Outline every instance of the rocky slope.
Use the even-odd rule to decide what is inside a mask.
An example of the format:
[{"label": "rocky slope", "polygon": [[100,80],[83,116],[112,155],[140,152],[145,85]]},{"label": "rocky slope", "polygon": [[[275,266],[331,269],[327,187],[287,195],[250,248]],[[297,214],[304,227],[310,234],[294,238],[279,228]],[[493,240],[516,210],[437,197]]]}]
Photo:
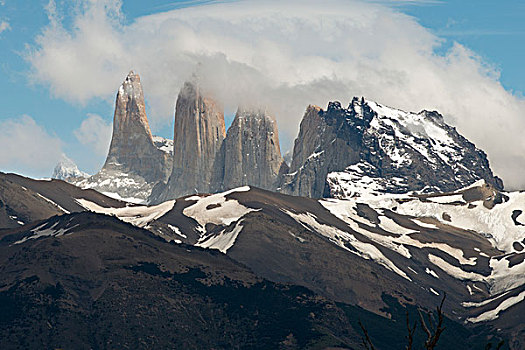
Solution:
[{"label": "rocky slope", "polygon": [[492,173],[485,153],[458,133],[455,129],[445,123],[442,116],[436,112],[425,111],[415,114],[383,106],[363,98],[354,98],[347,109],[343,108],[339,102],[331,102],[326,111],[313,105],[308,108],[301,124],[299,134],[295,142],[290,174],[285,175],[280,190],[284,193],[317,198],[322,197],[346,198],[370,191],[393,193],[404,193],[410,191],[452,191],[483,179],[500,189],[503,187],[501,180]]},{"label": "rocky slope", "polygon": [[42,220],[54,215],[61,214],[64,212],[56,205],[48,201],[37,192],[31,190],[11,180],[4,174],[0,172],[0,228],[12,228],[19,227],[31,222],[38,220]]},{"label": "rocky slope", "polygon": [[277,125],[275,119],[263,110],[259,109],[241,109],[239,109],[228,131],[214,166],[214,178],[212,190],[216,192],[246,185],[250,185],[269,190],[273,190],[278,187],[279,176],[287,171],[287,167],[281,155]]},{"label": "rocky slope", "polygon": [[[403,349],[405,307],[391,299],[385,298],[390,320],[348,304],[334,302],[297,285],[275,283],[261,278],[241,264],[218,252],[185,245],[171,244],[157,238],[148,231],[123,223],[116,218],[92,213],[78,213],[58,216],[15,230],[0,232],[0,345],[2,349],[29,348],[212,348],[291,349],[358,348],[362,340],[358,320],[365,322],[378,349]],[[440,341],[443,346],[480,347],[488,341],[486,330],[473,332],[451,319],[445,319],[447,330]],[[415,343],[423,343],[423,331],[415,334]],[[407,310],[412,318],[417,317],[415,308],[408,305]]]},{"label": "rocky slope", "polygon": [[[75,212],[85,211],[85,208],[77,202],[82,199],[95,203],[101,207],[116,208],[126,207],[129,203],[117,200],[106,196],[92,189],[82,189],[64,181],[55,179],[47,180],[36,180],[28,178],[15,174],[6,174],[0,172],[0,191],[4,193],[2,201],[6,210],[13,210],[19,217],[24,212],[27,216],[27,220],[22,220],[21,225],[31,222],[49,217],[46,208],[52,209],[53,215],[58,214],[64,214]],[[40,211],[46,209],[46,211],[40,215]]]},{"label": "rocky slope", "polygon": [[373,194],[349,200],[317,200],[289,196],[247,187],[207,196],[192,196],[170,203],[168,207],[159,206],[128,209],[101,209],[85,200],[80,203],[87,209],[114,215],[127,222],[134,222],[139,217],[152,219],[137,222],[167,240],[217,250],[244,264],[257,274],[273,281],[302,285],[330,299],[357,305],[382,315],[386,306],[384,296],[388,295],[398,300],[431,308],[447,293],[446,313],[470,326],[483,325],[504,330],[514,343],[513,348],[519,349],[525,330],[518,316],[525,304],[525,231],[519,217],[525,209],[525,195],[520,193],[500,193],[492,185],[480,183],[452,193],[419,195]]},{"label": "rocky slope", "polygon": [[175,115],[173,167],[166,185],[159,185],[152,194],[150,198],[150,202],[159,202],[193,193],[207,193],[211,191],[212,184],[213,168],[217,154],[218,154],[225,136],[225,127],[223,110],[219,103],[203,93],[197,82],[186,82],[177,97]]},{"label": "rocky slope", "polygon": [[125,79],[119,89],[116,97],[112,139],[107,157],[104,165],[100,172],[91,177],[71,182],[83,188],[91,188],[118,198],[125,198],[141,202],[147,199],[155,183],[167,180],[172,166],[172,149],[170,141],[157,137],[152,136],[145,110],[144,96],[139,75],[131,71]]},{"label": "rocky slope", "polygon": [[260,278],[224,255],[188,246],[177,246],[158,239],[146,230],[135,228],[111,217],[89,213],[82,213],[55,217],[23,230],[0,233],[0,345],[1,349],[32,348],[116,349],[177,348],[191,349],[204,348],[226,349],[235,348],[249,348],[258,349],[279,348],[290,343],[295,349],[309,346],[326,346],[351,347],[357,346],[358,332],[351,326],[348,315],[333,302],[319,297],[302,287],[276,284]]},{"label": "rocky slope", "polygon": [[[410,195],[376,194],[345,200],[328,199],[320,200],[290,196],[248,187],[243,187],[218,194],[191,196],[165,202],[155,206],[127,205],[91,191],[81,190],[62,181],[37,181],[11,175],[4,175],[10,182],[36,193],[65,214],[43,222],[28,223],[13,230],[3,231],[5,250],[0,256],[11,257],[11,247],[31,245],[36,255],[40,246],[61,247],[59,243],[45,241],[56,239],[65,244],[75,239],[75,231],[90,230],[85,237],[97,237],[92,241],[82,241],[83,248],[95,244],[108,248],[108,256],[123,256],[127,251],[141,246],[133,236],[134,243],[126,248],[114,248],[109,242],[125,234],[116,222],[116,218],[161,238],[165,245],[184,244],[181,248],[189,249],[189,245],[220,252],[247,267],[258,276],[277,283],[287,283],[307,288],[328,300],[345,303],[344,311],[356,305],[381,317],[397,315],[393,332],[404,337],[404,310],[400,303],[410,308],[421,307],[432,309],[447,292],[446,315],[464,325],[460,333],[450,332],[451,343],[466,341],[462,347],[484,347],[487,333],[497,334],[499,328],[515,349],[520,349],[525,330],[520,318],[525,298],[525,237],[521,217],[525,207],[525,195],[521,193],[501,193],[491,185],[482,183],[451,193]],[[79,221],[65,212],[91,211],[115,217],[111,222],[89,216]],[[164,249],[158,246],[155,253],[148,253],[146,262],[153,262],[163,272],[167,262],[154,262]],[[0,275],[11,280],[6,286],[14,286],[13,272],[3,265]],[[24,293],[47,288],[36,285],[24,285]],[[17,198],[2,198],[5,206],[12,207]],[[82,252],[103,249],[96,245]],[[482,343],[466,340],[474,335]],[[384,339],[384,333],[379,332],[377,340]],[[23,260],[16,260],[16,265],[21,266]],[[58,256],[48,261],[61,261]],[[92,224],[102,220],[100,227]],[[36,204],[31,210],[41,209]],[[134,291],[125,297],[132,298]]]}]

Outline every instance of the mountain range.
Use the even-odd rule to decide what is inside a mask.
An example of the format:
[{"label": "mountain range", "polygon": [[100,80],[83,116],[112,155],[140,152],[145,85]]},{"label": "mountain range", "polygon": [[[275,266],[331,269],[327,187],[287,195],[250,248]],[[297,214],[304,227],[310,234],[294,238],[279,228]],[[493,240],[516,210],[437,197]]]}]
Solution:
[{"label": "mountain range", "polygon": [[486,154],[448,125],[437,111],[410,113],[381,105],[363,98],[354,97],[346,109],[338,102],[330,102],[326,111],[316,106],[308,106],[302,120],[289,165],[282,159],[276,119],[263,108],[239,107],[231,126],[225,131],[224,113],[221,103],[199,86],[198,78],[184,84],[178,96],[175,109],[174,138],[173,142],[151,134],[144,106],[144,96],[139,76],[131,70],[118,90],[115,107],[112,139],[106,162],[99,173],[88,178],[72,174],[71,182],[83,188],[92,188],[116,198],[125,198],[155,204],[189,194],[218,192],[247,185],[288,194],[316,198],[348,198],[372,190],[381,193],[392,193],[449,191],[467,186],[481,179],[501,190],[504,183],[491,171]]},{"label": "mountain range", "polygon": [[[306,108],[288,165],[281,156],[276,119],[265,108],[240,106],[230,127],[226,131],[222,105],[195,80],[185,83],[176,99],[174,141],[151,135],[139,76],[131,71],[117,92],[111,145],[103,168],[93,176],[82,175],[74,165],[65,161],[54,173],[62,179],[36,180],[13,174],[0,173],[0,339],[2,348],[195,348],[361,349],[366,333],[377,349],[406,349],[407,327],[424,313],[433,311],[442,301],[446,327],[435,349],[479,349],[505,341],[503,348],[518,349],[525,347],[525,302],[525,192],[505,192],[502,181],[491,170],[486,154],[445,122],[436,111],[406,112],[362,98],[353,98],[346,108],[334,101],[325,109],[311,105]],[[422,345],[427,337],[421,324],[414,334],[414,343]]]}]

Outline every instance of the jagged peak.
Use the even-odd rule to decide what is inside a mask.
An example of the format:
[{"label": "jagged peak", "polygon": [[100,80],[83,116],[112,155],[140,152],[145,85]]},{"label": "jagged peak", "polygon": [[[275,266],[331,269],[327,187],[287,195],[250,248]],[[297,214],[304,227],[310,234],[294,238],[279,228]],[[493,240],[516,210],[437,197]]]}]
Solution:
[{"label": "jagged peak", "polygon": [[306,112],[313,111],[314,111],[318,112],[322,110],[322,108],[320,106],[312,104],[308,105],[308,106],[306,110]]},{"label": "jagged peak", "polygon": [[338,101],[332,101],[328,103],[327,111],[342,110],[343,108],[340,102]]},{"label": "jagged peak", "polygon": [[[445,124],[444,118],[442,114],[435,110],[427,110],[425,109],[417,113],[381,104],[362,96],[360,97],[354,96],[346,109],[342,105],[339,101],[333,101],[329,102],[327,107],[326,112],[339,112],[343,111],[347,112],[346,115],[362,118],[366,112],[371,112],[376,118],[383,119],[385,118],[397,120],[403,123],[409,120],[419,124],[425,120],[428,120],[436,124],[442,125]],[[323,111],[320,107],[319,111]]]},{"label": "jagged peak", "polygon": [[52,177],[56,179],[65,180],[69,178],[77,178],[86,177],[90,176],[87,173],[80,171],[74,161],[72,160],[64,154],[62,154],[60,160],[56,165],[53,172]]},{"label": "jagged peak", "polygon": [[121,97],[127,96],[131,96],[135,98],[143,98],[143,93],[139,74],[135,73],[134,70],[131,70],[126,77],[120,86],[118,92],[118,96]]}]

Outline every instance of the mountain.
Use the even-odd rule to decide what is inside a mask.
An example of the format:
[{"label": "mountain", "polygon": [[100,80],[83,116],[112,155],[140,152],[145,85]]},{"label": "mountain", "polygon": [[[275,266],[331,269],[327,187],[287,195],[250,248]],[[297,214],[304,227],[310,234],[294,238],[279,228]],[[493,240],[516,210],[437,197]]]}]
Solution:
[{"label": "mountain", "polygon": [[[14,230],[0,232],[0,314],[0,345],[3,349],[30,348],[216,348],[294,349],[358,348],[361,343],[360,319],[369,326],[372,339],[383,348],[403,349],[402,343],[392,348],[391,344],[403,337],[404,331],[402,327],[405,308],[393,300],[385,298],[391,319],[384,318],[352,305],[334,302],[297,285],[277,283],[261,278],[242,265],[221,253],[192,246],[172,244],[157,238],[151,232],[124,223],[113,217],[91,213],[76,213],[57,216]],[[482,346],[487,340],[488,331],[473,332],[447,317],[444,324],[450,332],[442,337],[442,344],[448,347],[452,344],[465,348]],[[406,309],[411,317],[416,317],[417,310],[409,305]],[[418,344],[424,340],[423,331],[414,334]]]},{"label": "mountain", "polygon": [[123,198],[137,202],[145,201],[149,195],[155,183],[159,181],[166,181],[170,173],[172,161],[172,143],[168,140],[158,137],[154,137],[151,133],[145,110],[144,96],[139,75],[132,71],[127,76],[119,89],[116,97],[112,139],[107,157],[103,168],[96,174],[86,179],[72,182],[83,188],[92,188],[117,198]]},{"label": "mountain", "polygon": [[279,185],[281,175],[288,171],[281,155],[276,120],[260,109],[239,110],[234,121],[226,134],[223,107],[212,96],[202,89],[197,78],[185,83],[178,94],[175,113],[174,140],[169,140],[151,134],[145,110],[143,93],[139,75],[131,71],[119,89],[116,99],[112,141],[105,164],[97,174],[89,177],[70,177],[69,182],[86,189],[91,188],[114,198],[136,203],[158,203],[189,194],[215,192],[247,184],[273,190]]},{"label": "mountain", "polygon": [[223,110],[221,105],[211,97],[204,93],[197,82],[186,82],[179,93],[176,104],[175,113],[174,143],[173,166],[167,184],[159,184],[150,197],[150,202],[160,202],[164,200],[173,199],[188,194],[201,192],[206,193],[211,191],[212,183],[213,167],[225,136],[225,127]]},{"label": "mountain", "polygon": [[170,244],[157,238],[146,230],[133,227],[112,217],[90,213],[77,213],[58,216],[23,229],[0,233],[0,345],[1,349],[28,348],[120,349],[125,348],[253,348],[257,349],[280,348],[290,342],[296,349],[311,346],[326,346],[351,347],[357,346],[358,332],[351,325],[345,312],[333,302],[319,297],[307,289],[296,286],[276,284],[258,277],[241,265],[221,254],[189,246]]},{"label": "mountain", "polygon": [[81,178],[84,178],[89,176],[87,173],[80,171],[75,163],[69,158],[65,155],[63,155],[59,162],[55,167],[52,176],[52,178],[61,180]]},{"label": "mountain", "polygon": [[[455,192],[440,194],[373,194],[345,200],[329,199],[318,200],[291,196],[255,188],[243,187],[218,194],[191,196],[165,202],[155,206],[131,205],[106,197],[92,190],[83,190],[59,180],[37,181],[6,173],[1,178],[15,191],[23,186],[22,195],[36,198],[60,211],[60,215],[41,221],[45,213],[22,226],[0,231],[0,255],[11,262],[2,265],[3,297],[26,310],[37,310],[33,300],[47,300],[45,310],[59,310],[64,318],[49,318],[52,326],[64,331],[63,323],[84,329],[82,318],[75,318],[60,305],[76,305],[73,314],[110,319],[117,329],[125,333],[131,331],[115,318],[128,304],[114,305],[104,313],[96,308],[98,297],[77,299],[82,295],[100,295],[98,287],[111,280],[110,286],[127,285],[124,280],[137,285],[149,285],[140,291],[126,286],[128,292],[111,290],[114,300],[126,299],[134,305],[146,305],[151,302],[141,294],[154,295],[154,300],[167,300],[179,289],[164,286],[159,280],[153,283],[129,275],[126,266],[134,266],[141,271],[170,280],[176,279],[168,258],[162,258],[166,247],[181,247],[180,251],[200,251],[226,257],[259,278],[276,283],[305,288],[321,298],[337,305],[349,319],[332,314],[333,320],[354,325],[342,327],[359,335],[356,323],[359,318],[370,320],[375,342],[385,340],[383,327],[392,327],[392,331],[403,339],[405,307],[417,316],[417,307],[433,309],[446,292],[445,313],[452,323],[448,336],[451,345],[459,341],[457,334],[462,334],[463,348],[483,347],[488,341],[487,335],[499,335],[508,339],[512,348],[520,349],[525,330],[521,321],[525,295],[525,232],[520,218],[525,208],[525,194],[501,192],[491,185],[480,182]],[[55,265],[69,256],[79,265],[64,272]],[[43,291],[65,288],[65,299],[51,300]],[[102,271],[116,271],[108,276],[79,268],[90,261]],[[5,196],[1,199],[4,207],[13,207],[21,198]],[[4,331],[19,334],[21,330],[12,326],[20,323],[6,322]],[[262,299],[253,299],[257,307],[270,311],[273,303],[265,304]],[[16,252],[30,244],[35,256],[22,255]],[[140,232],[150,238],[144,242],[134,236],[125,239],[131,232]],[[130,322],[143,330],[145,322],[141,315],[140,321],[133,316]],[[30,266],[23,275],[16,274],[13,267]],[[41,207],[36,200],[30,211],[35,214]],[[136,254],[140,246],[155,251]],[[98,213],[78,216],[83,210]],[[351,348],[352,341],[343,340],[342,344]],[[224,294],[237,295],[232,290],[224,289]],[[41,271],[53,271],[51,281],[48,273],[41,275]],[[98,326],[89,331],[105,333]],[[86,281],[73,287],[70,281]],[[210,266],[197,259],[193,264]],[[188,271],[182,263],[177,271]],[[32,313],[15,313],[31,318]],[[346,339],[342,329],[338,339]],[[122,260],[126,256],[133,257],[134,261]],[[391,325],[384,317],[394,318]],[[150,330],[157,338],[160,331]],[[117,247],[110,242],[123,242]],[[212,293],[205,288],[201,293]],[[187,317],[199,316],[191,313]]]},{"label": "mountain", "polygon": [[[521,316],[525,310],[525,192],[505,192],[501,180],[493,174],[485,154],[445,122],[438,112],[407,113],[361,98],[354,98],[347,109],[338,102],[330,102],[326,111],[316,106],[307,107],[288,168],[281,155],[275,119],[264,110],[239,108],[231,126],[226,133],[222,107],[199,86],[198,81],[185,83],[177,98],[174,142],[150,135],[139,78],[131,72],[117,95],[113,140],[105,166],[96,176],[76,181],[83,189],[60,180],[35,180],[0,172],[0,346],[26,347],[119,348],[127,347],[236,348],[359,348],[362,320],[378,349],[404,349],[408,314],[411,322],[419,319],[419,311],[434,310],[443,300],[446,329],[439,343],[442,348],[481,348],[505,338],[510,349],[524,348],[525,328]],[[150,205],[134,204],[118,199],[125,195],[142,201],[149,196]],[[414,337],[422,345],[425,335],[421,327]]]},{"label": "mountain", "polygon": [[482,179],[499,190],[503,189],[503,183],[492,171],[485,153],[447,124],[439,113],[425,110],[418,113],[406,112],[355,96],[347,109],[338,102],[330,102],[326,111],[316,106],[309,106],[302,120],[288,165],[281,155],[276,121],[265,111],[257,108],[239,109],[227,133],[225,129],[223,107],[211,95],[202,89],[197,78],[185,83],[178,94],[175,112],[174,141],[152,135],[145,112],[143,92],[138,74],[130,72],[117,94],[111,146],[104,167],[96,175],[86,178],[71,178],[71,182],[83,188],[91,188],[115,198],[137,203],[157,204],[189,194],[218,192],[241,186],[248,185],[292,195],[316,198],[347,198],[368,193],[447,192],[462,188]]},{"label": "mountain", "polygon": [[259,109],[249,109],[239,108],[233,121],[229,128],[214,166],[215,175],[213,192],[249,185],[270,190],[277,188],[280,175],[286,172],[288,168],[281,155],[277,125],[275,119],[263,110]]},{"label": "mountain", "polygon": [[290,173],[284,176],[280,191],[290,194],[315,198],[326,197],[345,198],[358,195],[363,192],[404,193],[411,191],[436,192],[452,191],[464,187],[482,179],[499,189],[503,188],[503,182],[492,173],[485,153],[458,133],[456,129],[446,124],[439,113],[428,111],[417,113],[410,113],[384,106],[369,100],[354,98],[347,109],[343,108],[339,102],[330,102],[326,111],[316,106],[309,106],[301,123],[299,134],[295,142]]},{"label": "mountain", "polygon": [[192,196],[156,206],[127,209],[102,209],[86,201],[80,202],[86,209],[117,216],[122,220],[144,227],[167,240],[221,251],[248,267],[258,275],[276,282],[301,285],[332,300],[357,305],[385,317],[385,294],[409,305],[413,303],[431,309],[447,294],[446,313],[470,326],[487,325],[493,330],[504,329],[519,349],[525,330],[519,316],[525,306],[521,302],[525,297],[525,233],[519,220],[525,206],[525,193],[501,193],[492,185],[480,182],[452,193],[410,195],[376,194],[345,200],[328,199],[320,200],[289,196],[254,188],[244,187],[222,193],[204,196]]}]

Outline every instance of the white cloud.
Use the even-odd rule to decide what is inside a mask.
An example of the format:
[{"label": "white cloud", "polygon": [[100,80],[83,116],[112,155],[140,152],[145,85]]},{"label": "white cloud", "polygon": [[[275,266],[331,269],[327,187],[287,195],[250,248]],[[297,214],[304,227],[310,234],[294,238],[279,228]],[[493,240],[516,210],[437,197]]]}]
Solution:
[{"label": "white cloud", "polygon": [[118,86],[132,67],[139,72],[151,110],[149,114],[153,128],[171,121],[176,96],[181,85],[196,69],[197,62],[203,83],[224,103],[227,111],[233,111],[238,104],[266,104],[275,112],[284,141],[283,151],[291,145],[305,108],[310,102],[325,107],[329,99],[348,103],[354,95],[363,95],[384,104],[409,110],[436,109],[445,114],[446,119],[488,153],[494,169],[510,187],[525,186],[525,139],[521,134],[525,127],[525,100],[506,91],[501,85],[498,73],[465,47],[456,44],[444,55],[435,54],[443,41],[412,19],[385,5],[355,1],[334,0],[323,2],[322,7],[313,1],[253,1],[229,2],[175,10],[139,18],[128,25],[120,13],[120,1],[87,1],[68,29],[63,26],[56,11],[50,17],[50,24],[36,40],[37,44],[27,57],[33,68],[33,79],[49,86],[54,95],[80,104],[94,98],[112,99]]},{"label": "white cloud", "polygon": [[0,21],[0,33],[2,33],[3,32],[11,29],[10,24],[6,21]]},{"label": "white cloud", "polygon": [[4,171],[23,173],[31,176],[42,177],[50,177],[54,167],[62,155],[62,143],[58,137],[51,135],[41,126],[36,123],[34,119],[26,115],[16,119],[8,119],[0,121],[0,168]]},{"label": "white cloud", "polygon": [[112,132],[112,128],[111,124],[106,122],[103,118],[95,114],[88,114],[87,118],[83,120],[79,128],[73,131],[74,135],[81,144],[88,146],[90,150],[94,151],[97,156],[105,156],[107,155],[111,139]]}]

